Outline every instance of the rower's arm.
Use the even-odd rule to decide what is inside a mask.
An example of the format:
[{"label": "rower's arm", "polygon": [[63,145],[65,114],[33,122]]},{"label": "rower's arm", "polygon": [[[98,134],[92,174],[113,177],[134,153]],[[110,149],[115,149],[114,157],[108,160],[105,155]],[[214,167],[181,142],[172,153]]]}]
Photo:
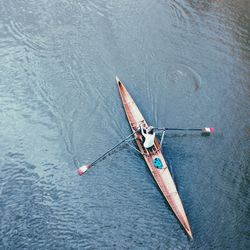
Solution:
[{"label": "rower's arm", "polygon": [[144,137],[145,137],[146,134],[145,129],[146,128],[141,127],[141,132]]}]

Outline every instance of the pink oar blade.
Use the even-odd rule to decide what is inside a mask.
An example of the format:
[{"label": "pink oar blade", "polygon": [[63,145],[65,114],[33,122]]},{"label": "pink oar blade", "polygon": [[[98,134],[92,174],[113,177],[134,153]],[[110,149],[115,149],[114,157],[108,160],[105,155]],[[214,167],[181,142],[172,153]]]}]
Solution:
[{"label": "pink oar blade", "polygon": [[215,132],[215,128],[214,127],[210,127],[210,133],[214,133]]},{"label": "pink oar blade", "polygon": [[79,176],[80,176],[86,172],[91,166],[92,165],[85,165],[77,169],[77,172]]},{"label": "pink oar blade", "polygon": [[202,135],[211,135],[209,134],[214,133],[215,129],[214,127],[206,127],[202,129]]}]

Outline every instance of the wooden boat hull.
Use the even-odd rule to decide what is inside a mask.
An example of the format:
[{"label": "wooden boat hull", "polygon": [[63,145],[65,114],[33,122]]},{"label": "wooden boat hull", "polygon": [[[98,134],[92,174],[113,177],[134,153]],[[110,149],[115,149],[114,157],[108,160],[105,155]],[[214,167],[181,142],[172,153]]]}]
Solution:
[{"label": "wooden boat hull", "polygon": [[[192,234],[190,226],[180,198],[173,180],[166,163],[161,151],[158,139],[155,137],[154,148],[154,152],[148,152],[143,146],[140,133],[136,133],[135,138],[137,145],[145,160],[154,178],[160,189],[174,213],[182,225],[189,237],[192,239]],[[141,113],[134,101],[120,80],[116,76],[116,80],[120,95],[127,118],[131,128],[134,133],[142,123],[146,127],[148,126]],[[153,162],[155,158],[160,158],[162,165],[161,169],[155,167]]]}]

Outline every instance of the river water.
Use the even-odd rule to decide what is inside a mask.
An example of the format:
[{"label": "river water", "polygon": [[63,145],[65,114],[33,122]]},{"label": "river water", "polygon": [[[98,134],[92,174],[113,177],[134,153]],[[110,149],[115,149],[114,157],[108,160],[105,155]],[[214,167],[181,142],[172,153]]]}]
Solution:
[{"label": "river water", "polygon": [[[215,0],[211,1],[179,0],[110,1],[98,0],[21,0],[1,0],[0,5],[0,192],[0,249],[250,249],[249,181],[250,91],[249,73],[250,6],[249,0]],[[155,184],[142,158],[127,146],[122,147],[81,177],[76,174],[76,168],[92,161],[105,151],[131,133],[125,117],[115,82],[116,74],[123,81],[149,123],[155,126],[176,127],[195,127],[214,126],[217,132],[209,137],[202,137],[196,133],[168,133],[163,145],[163,153],[174,171],[175,180],[193,232],[194,240],[190,241]]]}]

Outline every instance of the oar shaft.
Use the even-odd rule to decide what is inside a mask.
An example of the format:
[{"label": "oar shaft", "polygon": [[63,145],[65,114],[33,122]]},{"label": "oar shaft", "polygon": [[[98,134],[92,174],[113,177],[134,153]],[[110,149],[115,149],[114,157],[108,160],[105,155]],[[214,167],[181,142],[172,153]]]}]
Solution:
[{"label": "oar shaft", "polygon": [[99,157],[93,162],[89,165],[92,166],[94,165],[100,160],[115,149],[123,143],[137,132],[136,130],[135,132],[134,132],[128,136],[123,140],[111,148],[106,152]]},{"label": "oar shaft", "polygon": [[168,130],[172,130],[185,131],[201,131],[204,129],[198,128],[156,128],[159,130],[164,130],[164,131]]},{"label": "oar shaft", "polygon": [[164,131],[164,132],[168,130],[177,131],[201,131],[201,135],[207,136],[211,134],[212,133],[214,133],[215,129],[216,128],[210,127],[206,127],[204,128],[155,128],[158,129],[160,131]]}]

